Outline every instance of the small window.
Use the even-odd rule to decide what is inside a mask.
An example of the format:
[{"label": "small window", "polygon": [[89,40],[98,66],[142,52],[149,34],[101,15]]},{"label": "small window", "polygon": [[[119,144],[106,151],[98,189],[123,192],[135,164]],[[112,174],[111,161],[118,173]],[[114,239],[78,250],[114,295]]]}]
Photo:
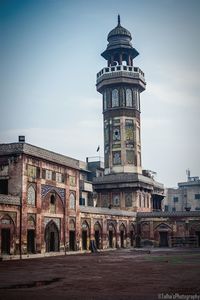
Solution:
[{"label": "small window", "polygon": [[112,107],[116,107],[119,106],[119,94],[117,89],[114,89],[112,92]]},{"label": "small window", "polygon": [[199,194],[195,194],[195,200],[199,200],[200,198],[200,192]]},{"label": "small window", "polygon": [[79,201],[79,205],[84,206],[85,206],[85,198],[80,198]]},{"label": "small window", "polygon": [[52,171],[50,170],[46,170],[46,179],[48,180],[52,180]]},{"label": "small window", "polygon": [[70,203],[70,209],[75,209],[75,197],[74,193],[70,193],[69,203],[70,201],[69,205]]},{"label": "small window", "polygon": [[128,107],[132,107],[132,93],[131,89],[126,89],[126,106]]},{"label": "small window", "polygon": [[56,199],[55,195],[52,194],[50,198],[50,213],[55,213],[56,211]]},{"label": "small window", "polygon": [[176,212],[176,207],[173,207],[172,210],[172,212]]},{"label": "small window", "polygon": [[174,204],[176,202],[178,202],[178,197],[173,197]]},{"label": "small window", "polygon": [[62,174],[60,173],[56,173],[56,181],[61,183],[62,181]]},{"label": "small window", "polygon": [[28,165],[27,172],[28,177],[36,178],[36,177],[37,173],[36,175],[37,170],[36,172],[36,167],[31,165]]},{"label": "small window", "polygon": [[114,195],[113,196],[113,200],[112,203],[113,201],[113,206],[118,207],[120,206],[120,195],[118,194]]},{"label": "small window", "polygon": [[164,210],[166,212],[170,211],[169,210],[169,209],[168,205],[165,205]]},{"label": "small window", "polygon": [[104,102],[104,110],[108,109],[107,108],[107,97],[106,92],[105,90],[103,98]]}]

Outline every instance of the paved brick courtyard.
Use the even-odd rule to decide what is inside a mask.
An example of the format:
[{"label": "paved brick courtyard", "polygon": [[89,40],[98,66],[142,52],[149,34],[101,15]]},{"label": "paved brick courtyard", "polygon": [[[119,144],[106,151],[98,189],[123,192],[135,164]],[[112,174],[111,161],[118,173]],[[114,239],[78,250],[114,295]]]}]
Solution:
[{"label": "paved brick courtyard", "polygon": [[0,300],[13,299],[28,299],[32,300],[47,299],[157,299],[161,299],[165,294],[190,295],[198,294],[200,299],[200,249],[180,250],[167,249],[161,250],[157,249],[149,250],[125,250],[108,251],[95,254],[82,254],[32,259],[7,261],[0,262]]}]

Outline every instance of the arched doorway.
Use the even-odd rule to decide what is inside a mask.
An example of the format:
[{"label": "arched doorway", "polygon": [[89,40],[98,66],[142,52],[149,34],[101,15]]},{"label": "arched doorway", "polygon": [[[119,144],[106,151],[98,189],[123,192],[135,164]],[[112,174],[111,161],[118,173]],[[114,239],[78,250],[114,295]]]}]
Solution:
[{"label": "arched doorway", "polygon": [[125,247],[126,231],[124,224],[121,224],[119,229],[120,233],[120,247],[123,248]]},{"label": "arched doorway", "polygon": [[135,236],[135,228],[133,224],[131,224],[130,227],[130,244],[132,248],[134,246]]},{"label": "arched doorway", "polygon": [[82,250],[88,250],[89,248],[89,237],[90,239],[89,228],[88,224],[85,220],[82,224]]},{"label": "arched doorway", "polygon": [[9,255],[11,252],[11,248],[13,244],[14,227],[14,223],[13,221],[9,215],[6,215],[2,217],[0,221],[0,225],[1,241],[0,239],[1,245],[1,253]]},{"label": "arched doorway", "polygon": [[58,252],[59,250],[59,231],[56,224],[52,221],[51,221],[47,224],[45,232],[46,250],[46,252]]},{"label": "arched doorway", "polygon": [[35,221],[33,217],[31,215],[28,219],[27,232],[27,252],[30,253],[35,253],[36,248],[35,245]]},{"label": "arched doorway", "polygon": [[163,224],[159,224],[155,229],[154,236],[156,233],[157,232],[159,236],[159,247],[169,247],[169,230],[171,233],[171,231],[170,227],[166,224],[162,223]]},{"label": "arched doorway", "polygon": [[100,222],[96,222],[94,226],[94,234],[96,246],[97,249],[100,249],[101,247],[101,238],[102,232],[101,227],[99,223]]},{"label": "arched doorway", "polygon": [[116,233],[114,225],[111,223],[108,225],[108,236],[109,248],[113,248],[116,247]]},{"label": "arched doorway", "polygon": [[69,225],[69,250],[71,251],[75,251],[76,239],[75,223],[75,221],[74,220],[70,220]]}]

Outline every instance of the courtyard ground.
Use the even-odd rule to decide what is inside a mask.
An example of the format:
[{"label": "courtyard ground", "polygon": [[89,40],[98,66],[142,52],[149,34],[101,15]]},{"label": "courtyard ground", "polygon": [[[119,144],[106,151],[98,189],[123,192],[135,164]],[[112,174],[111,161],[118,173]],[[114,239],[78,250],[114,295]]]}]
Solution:
[{"label": "courtyard ground", "polygon": [[144,249],[120,249],[120,250],[101,252],[96,254],[81,254],[19,260],[5,261],[0,262],[0,300],[13,299],[21,300],[60,299],[97,299],[102,300],[117,299],[168,299],[173,296],[171,299],[182,299],[178,296],[189,295],[193,295],[200,300],[200,249],[152,249],[148,250]]}]

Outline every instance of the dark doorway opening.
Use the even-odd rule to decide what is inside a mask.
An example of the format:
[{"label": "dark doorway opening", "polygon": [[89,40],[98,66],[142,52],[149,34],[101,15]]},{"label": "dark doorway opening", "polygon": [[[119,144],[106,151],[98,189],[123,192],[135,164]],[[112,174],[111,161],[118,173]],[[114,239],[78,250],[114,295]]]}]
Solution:
[{"label": "dark doorway opening", "polygon": [[121,247],[124,248],[124,231],[120,231],[120,235]]},{"label": "dark doorway opening", "polygon": [[96,230],[95,232],[95,236],[96,248],[99,249],[100,249],[100,232]]},{"label": "dark doorway opening", "polygon": [[45,233],[46,241],[46,251],[49,252],[58,252],[59,250],[59,232],[57,227],[55,223],[53,222],[51,222],[47,225]]},{"label": "dark doorway opening", "polygon": [[196,231],[195,233],[197,237],[197,246],[200,247],[200,231]]},{"label": "dark doorway opening", "polygon": [[160,242],[159,246],[162,247],[168,247],[168,232],[166,232],[162,231],[164,232],[159,232],[160,236]]},{"label": "dark doorway opening", "polygon": [[35,253],[35,230],[31,230],[33,229],[27,231],[27,252],[30,253]]},{"label": "dark doorway opening", "polygon": [[87,250],[87,232],[88,231],[84,230],[82,232],[82,248],[83,250]]},{"label": "dark doorway opening", "polygon": [[73,230],[69,231],[69,250],[71,251],[75,251],[75,231],[74,230],[72,231]]},{"label": "dark doorway opening", "polygon": [[130,231],[130,240],[131,246],[134,246],[134,232],[132,231]]},{"label": "dark doorway opening", "polygon": [[10,229],[8,228],[3,228],[1,231],[1,250],[2,254],[10,254]]},{"label": "dark doorway opening", "polygon": [[112,248],[113,248],[113,231],[110,230],[109,233],[109,247]]}]

